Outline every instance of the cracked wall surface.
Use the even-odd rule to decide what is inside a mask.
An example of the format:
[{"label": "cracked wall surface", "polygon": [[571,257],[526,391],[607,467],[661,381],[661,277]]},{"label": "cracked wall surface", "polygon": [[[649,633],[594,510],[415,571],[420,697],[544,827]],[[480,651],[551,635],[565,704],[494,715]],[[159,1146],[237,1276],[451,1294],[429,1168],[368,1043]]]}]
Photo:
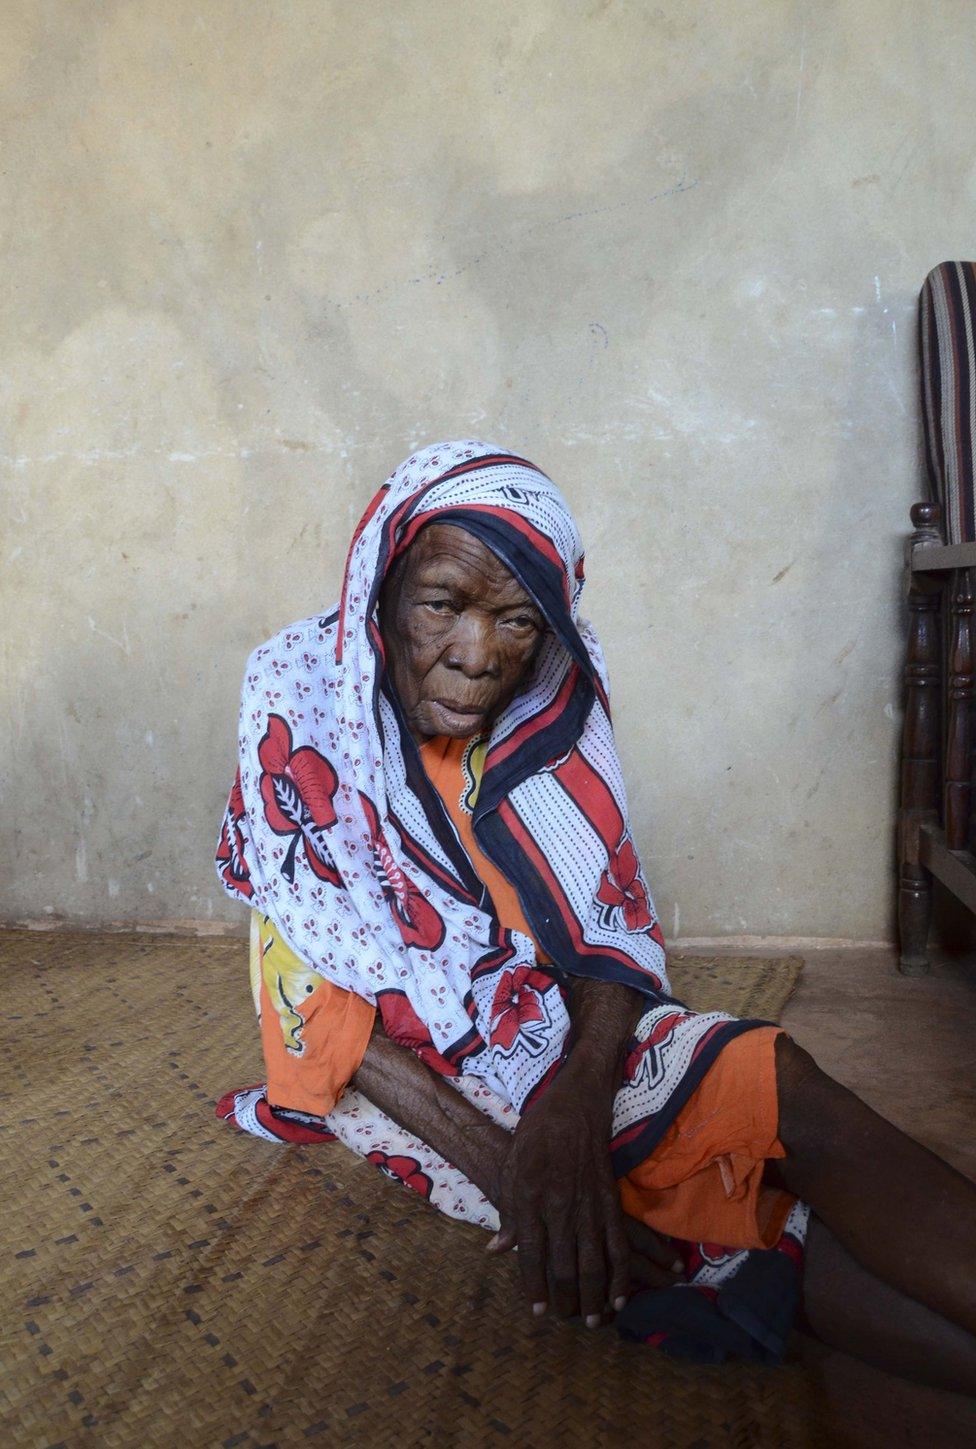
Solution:
[{"label": "cracked wall surface", "polygon": [[374,488],[409,450],[443,436],[478,435],[526,453],[564,487],[588,544],[587,610],[604,639],[637,840],[668,937],[770,934],[878,939],[892,935],[892,838],[901,652],[900,543],[921,484],[914,349],[916,292],[939,260],[973,253],[974,15],[962,0],[928,10],[889,0],[635,4],[507,0],[485,7],[452,0],[116,3],[6,3],[0,12],[1,204],[5,304],[1,323],[3,913],[8,920],[244,923],[217,887],[210,858],[233,765],[238,688],[248,649],[275,630],[333,602],[350,531]]}]

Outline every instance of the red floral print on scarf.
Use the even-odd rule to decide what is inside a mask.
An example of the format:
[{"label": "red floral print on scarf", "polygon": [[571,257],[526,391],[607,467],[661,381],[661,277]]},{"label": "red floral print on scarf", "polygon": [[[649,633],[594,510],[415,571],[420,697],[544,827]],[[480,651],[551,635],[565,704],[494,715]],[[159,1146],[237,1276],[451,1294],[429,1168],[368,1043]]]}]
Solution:
[{"label": "red floral print on scarf", "polygon": [[629,835],[624,835],[604,871],[595,897],[608,909],[604,914],[608,917],[622,916],[625,929],[631,933],[647,930],[653,923],[654,919],[649,908],[648,893],[641,875],[639,862]]},{"label": "red floral print on scarf", "polygon": [[551,985],[549,977],[523,964],[514,970],[506,970],[501,977],[492,1002],[490,1040],[492,1045],[508,1050],[527,1024],[546,1021],[537,988],[541,985]]},{"label": "red floral print on scarf", "polygon": [[389,1155],[377,1149],[366,1154],[366,1160],[379,1167],[385,1174],[417,1192],[426,1199],[430,1198],[433,1186],[431,1178],[421,1170],[419,1161],[415,1158],[402,1154]]},{"label": "red floral print on scarf", "polygon": [[221,878],[227,887],[248,901],[254,895],[249,872],[244,856],[244,842],[239,823],[244,817],[245,811],[241,787],[240,771],[238,767],[222,824],[216,857]]},{"label": "red floral print on scarf", "polygon": [[326,842],[325,832],[336,823],[337,817],[332,801],[337,787],[337,776],[329,762],[314,748],[306,746],[293,751],[291,728],[282,716],[269,715],[267,730],[258,747],[258,757],[263,770],[260,787],[267,823],[275,833],[292,838],[280,871],[287,881],[294,880],[296,854],[299,843],[303,844],[306,859],[315,875],[334,884],[342,883]]},{"label": "red floral print on scarf", "polygon": [[440,946],[444,938],[444,924],[439,914],[432,904],[399,867],[386,841],[375,806],[361,791],[360,797],[371,833],[370,843],[372,848],[376,874],[405,944],[409,946],[432,950]]}]

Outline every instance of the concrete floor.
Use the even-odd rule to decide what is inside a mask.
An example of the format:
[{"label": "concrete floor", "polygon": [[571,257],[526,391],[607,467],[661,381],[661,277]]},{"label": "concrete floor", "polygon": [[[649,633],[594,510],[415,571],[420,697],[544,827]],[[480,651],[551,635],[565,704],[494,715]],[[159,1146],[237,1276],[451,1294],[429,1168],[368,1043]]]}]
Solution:
[{"label": "concrete floor", "polygon": [[[976,953],[953,957],[935,952],[930,976],[908,978],[897,973],[894,951],[855,948],[804,953],[805,967],[801,983],[781,1018],[798,1043],[811,1052],[823,1069],[855,1091],[882,1114],[976,1181]],[[813,1353],[836,1424],[836,1443],[862,1446],[925,1445],[929,1449],[976,1444],[976,1402],[910,1385],[860,1365],[840,1353],[818,1348]]]}]

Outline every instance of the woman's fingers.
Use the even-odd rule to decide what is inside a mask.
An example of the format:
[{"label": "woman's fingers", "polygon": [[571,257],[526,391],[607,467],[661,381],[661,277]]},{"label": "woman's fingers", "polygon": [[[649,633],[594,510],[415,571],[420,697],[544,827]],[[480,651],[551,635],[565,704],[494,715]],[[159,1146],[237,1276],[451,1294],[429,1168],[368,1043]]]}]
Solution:
[{"label": "woman's fingers", "polygon": [[486,1252],[495,1254],[499,1254],[510,1250],[516,1246],[517,1236],[514,1226],[503,1223],[486,1246]]},{"label": "woman's fingers", "polygon": [[642,1257],[675,1274],[683,1273],[684,1269],[683,1261],[666,1238],[635,1218],[625,1215],[623,1219],[624,1230],[631,1249]]},{"label": "woman's fingers", "polygon": [[610,1268],[610,1276],[607,1299],[614,1311],[620,1311],[626,1304],[631,1274],[630,1262],[631,1250],[619,1210],[611,1218],[607,1225],[607,1257]]},{"label": "woman's fingers", "polygon": [[518,1230],[518,1264],[524,1292],[536,1316],[544,1313],[549,1303],[549,1291],[547,1283],[546,1260],[547,1242],[545,1229],[541,1219],[526,1219],[521,1220]]},{"label": "woman's fingers", "polygon": [[508,1207],[502,1207],[500,1227],[487,1246],[488,1253],[499,1254],[518,1246],[518,1261],[523,1290],[536,1315],[543,1314],[550,1305],[563,1317],[580,1314],[589,1328],[607,1321],[608,1309],[620,1312],[633,1288],[666,1288],[683,1278],[684,1265],[671,1240],[622,1212],[613,1179],[606,1185],[592,1182],[574,1199],[563,1192],[511,1193]]},{"label": "woman's fingers", "polygon": [[680,1280],[678,1275],[637,1253],[631,1253],[629,1265],[629,1274],[631,1286],[639,1288],[668,1288]]},{"label": "woman's fingers", "polygon": [[684,1265],[673,1246],[666,1238],[635,1218],[624,1215],[623,1220],[624,1235],[630,1246],[629,1271],[631,1283],[638,1287],[651,1288],[666,1288],[683,1278]]},{"label": "woman's fingers", "polygon": [[549,1274],[552,1291],[552,1303],[557,1313],[564,1317],[571,1317],[579,1311],[579,1281],[577,1239],[572,1221],[563,1218],[555,1224],[547,1224],[549,1239]]},{"label": "woman's fingers", "polygon": [[607,1264],[602,1233],[592,1230],[580,1234],[577,1246],[579,1297],[579,1311],[588,1328],[597,1327],[603,1322],[607,1304]]}]

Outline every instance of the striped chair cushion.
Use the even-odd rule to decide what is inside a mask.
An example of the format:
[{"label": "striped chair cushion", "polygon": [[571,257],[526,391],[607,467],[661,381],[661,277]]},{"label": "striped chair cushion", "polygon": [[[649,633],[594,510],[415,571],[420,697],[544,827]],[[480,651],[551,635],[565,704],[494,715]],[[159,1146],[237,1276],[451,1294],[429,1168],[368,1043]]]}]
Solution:
[{"label": "striped chair cushion", "polygon": [[946,541],[952,544],[976,540],[976,501],[973,494],[976,471],[976,269],[975,262],[944,262],[930,272],[922,287],[920,302],[920,347],[925,443],[933,498],[941,504]]}]

